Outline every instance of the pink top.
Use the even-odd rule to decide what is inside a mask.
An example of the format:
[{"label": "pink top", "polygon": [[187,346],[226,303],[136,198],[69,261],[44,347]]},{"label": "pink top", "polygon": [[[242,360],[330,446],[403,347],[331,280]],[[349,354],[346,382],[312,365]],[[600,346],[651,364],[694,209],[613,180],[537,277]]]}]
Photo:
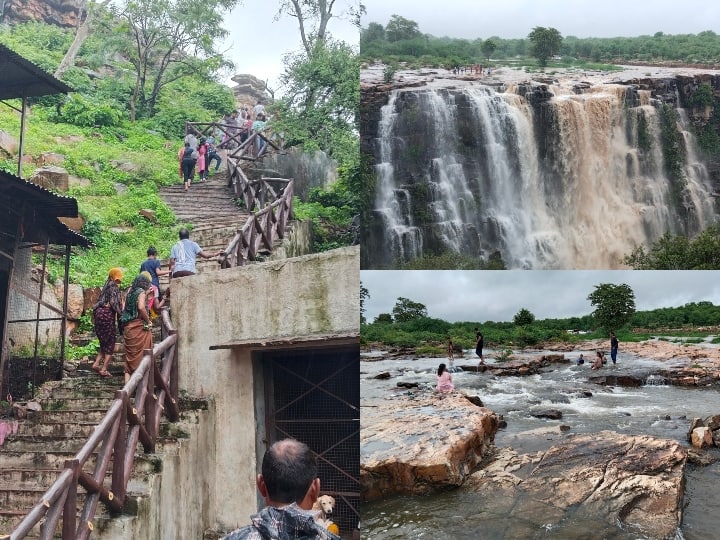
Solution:
[{"label": "pink top", "polygon": [[444,371],[441,376],[437,376],[437,381],[438,379],[436,390],[438,391],[445,392],[454,391],[454,386],[452,382],[452,378],[450,372]]}]

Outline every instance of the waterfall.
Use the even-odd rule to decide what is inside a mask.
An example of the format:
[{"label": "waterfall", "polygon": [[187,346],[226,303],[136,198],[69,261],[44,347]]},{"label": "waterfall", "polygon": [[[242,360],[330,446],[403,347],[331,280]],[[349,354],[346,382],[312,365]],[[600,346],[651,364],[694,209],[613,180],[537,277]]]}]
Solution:
[{"label": "waterfall", "polygon": [[385,239],[372,245],[385,247],[385,253],[370,254],[369,260],[391,259],[404,262],[424,254],[459,253],[478,259],[499,252],[509,268],[618,268],[635,246],[646,246],[666,234],[695,234],[716,220],[708,172],[694,150],[695,145],[686,116],[680,111],[678,129],[685,147],[684,184],[680,190],[664,173],[660,104],[646,91],[618,84],[597,85],[578,93],[559,86],[516,85],[503,92],[479,84],[456,87],[394,90],[381,112],[376,147],[376,188],[375,213]]}]

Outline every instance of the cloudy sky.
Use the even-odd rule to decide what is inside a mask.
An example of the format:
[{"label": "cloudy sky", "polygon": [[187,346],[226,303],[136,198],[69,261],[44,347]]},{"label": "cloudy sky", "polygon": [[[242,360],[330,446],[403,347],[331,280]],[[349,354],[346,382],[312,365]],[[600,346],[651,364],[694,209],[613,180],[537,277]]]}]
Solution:
[{"label": "cloudy sky", "polygon": [[429,316],[450,321],[510,321],[521,308],[529,309],[538,319],[588,315],[593,309],[586,297],[601,283],[627,284],[633,289],[637,310],[647,310],[662,307],[678,307],[690,302],[709,301],[720,305],[720,272],[708,271],[679,272],[663,271],[516,271],[361,271],[361,282],[371,295],[366,302],[366,317],[370,322],[380,313],[390,313],[399,296],[427,305]]},{"label": "cloudy sky", "polygon": [[602,0],[549,0],[545,2],[534,0],[446,0],[439,2],[429,2],[414,0],[363,0],[368,13],[363,19],[363,27],[373,21],[385,25],[393,13],[418,22],[420,31],[437,36],[446,36],[472,39],[496,36],[504,38],[524,38],[535,26],[554,27],[564,36],[589,37],[605,37],[651,35],[659,31],[669,34],[698,33],[704,30],[717,30],[717,23],[720,19],[720,3],[708,0],[652,0]]},{"label": "cloudy sky", "polygon": [[[274,20],[278,10],[278,2],[274,0],[242,0],[226,19],[224,26],[230,33],[223,48],[236,64],[236,74],[251,74],[264,81],[269,80],[270,87],[276,89],[278,77],[283,71],[282,59],[284,55],[302,48],[302,44],[296,19],[288,16]],[[355,0],[336,0],[336,6],[332,12],[339,17],[333,17],[328,26],[330,33],[336,38],[356,45],[359,41],[358,30],[346,20],[339,18]]]}]

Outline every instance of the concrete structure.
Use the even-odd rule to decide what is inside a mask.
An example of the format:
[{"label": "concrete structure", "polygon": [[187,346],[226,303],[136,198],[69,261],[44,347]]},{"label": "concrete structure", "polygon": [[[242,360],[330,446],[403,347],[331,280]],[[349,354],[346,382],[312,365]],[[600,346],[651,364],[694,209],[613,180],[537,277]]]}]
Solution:
[{"label": "concrete structure", "polygon": [[[133,535],[150,532],[157,538],[201,538],[205,529],[227,530],[249,523],[249,516],[262,507],[254,484],[266,440],[264,407],[262,351],[271,348],[286,350],[292,348],[323,347],[323,343],[357,344],[359,366],[359,248],[355,246],[297,258],[251,265],[172,280],[172,319],[179,333],[180,387],[191,395],[208,397],[211,404],[195,426],[184,426],[191,438],[179,443],[178,450],[163,456],[163,473],[159,485],[152,487],[147,499],[153,506],[141,511],[144,519],[135,520]],[[102,538],[128,537],[129,531],[118,522]],[[168,527],[181,534],[173,537]]]}]

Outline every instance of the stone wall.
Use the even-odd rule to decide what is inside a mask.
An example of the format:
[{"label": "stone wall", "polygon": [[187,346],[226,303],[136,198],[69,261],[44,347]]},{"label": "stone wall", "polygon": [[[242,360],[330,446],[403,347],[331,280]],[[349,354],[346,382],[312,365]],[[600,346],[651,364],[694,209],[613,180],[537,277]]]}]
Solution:
[{"label": "stone wall", "polygon": [[359,247],[351,247],[297,258],[269,262],[182,278],[173,282],[172,317],[179,334],[180,386],[191,395],[211,397],[216,405],[208,420],[215,425],[214,434],[204,442],[204,457],[212,465],[211,470],[189,475],[175,492],[178,496],[199,483],[208,487],[201,512],[207,511],[208,526],[226,530],[247,523],[250,515],[257,511],[257,494],[255,483],[258,465],[256,458],[262,445],[264,420],[261,370],[256,356],[246,349],[209,350],[210,346],[242,340],[257,340],[325,333],[359,332]]},{"label": "stone wall", "polygon": [[275,170],[283,178],[295,178],[294,193],[303,200],[307,200],[307,196],[310,189],[318,187],[326,188],[337,182],[337,162],[322,151],[317,151],[311,154],[290,149],[287,153],[283,154],[276,153],[264,158],[262,174],[266,174],[265,169]]}]

